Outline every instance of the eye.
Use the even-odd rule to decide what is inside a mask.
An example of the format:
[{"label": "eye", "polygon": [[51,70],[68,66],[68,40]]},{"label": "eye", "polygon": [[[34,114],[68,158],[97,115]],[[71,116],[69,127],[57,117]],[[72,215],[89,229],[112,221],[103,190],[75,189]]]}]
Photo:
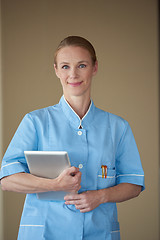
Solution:
[{"label": "eye", "polygon": [[86,68],[86,64],[81,64],[80,63],[79,68]]},{"label": "eye", "polygon": [[63,64],[62,69],[68,69],[70,67],[68,65],[64,65]]}]

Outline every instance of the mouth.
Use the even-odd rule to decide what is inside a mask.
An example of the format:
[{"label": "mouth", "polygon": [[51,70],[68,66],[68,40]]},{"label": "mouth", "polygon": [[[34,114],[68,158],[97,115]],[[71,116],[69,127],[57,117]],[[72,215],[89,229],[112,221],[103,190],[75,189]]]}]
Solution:
[{"label": "mouth", "polygon": [[69,85],[73,87],[76,87],[81,85],[82,84],[82,80],[81,82],[68,82]]}]

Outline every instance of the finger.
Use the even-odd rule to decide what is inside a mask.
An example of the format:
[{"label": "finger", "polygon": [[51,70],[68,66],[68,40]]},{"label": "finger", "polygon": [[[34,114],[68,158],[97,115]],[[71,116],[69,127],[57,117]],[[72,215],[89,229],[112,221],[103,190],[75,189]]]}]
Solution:
[{"label": "finger", "polygon": [[79,168],[73,166],[69,168],[70,173],[75,173],[75,174],[79,172]]},{"label": "finger", "polygon": [[75,177],[81,178],[81,171],[80,173],[79,168],[74,168],[76,169],[71,169],[70,172],[71,177],[72,176],[77,176]]},{"label": "finger", "polygon": [[75,200],[72,200],[74,201],[66,201],[65,204],[68,205],[75,205],[76,209],[80,210],[83,209],[87,208],[87,206],[85,206],[82,202],[78,200],[79,201]]},{"label": "finger", "polygon": [[78,184],[77,186],[73,186],[73,187],[70,191],[70,193],[77,194],[78,190],[79,191],[81,187],[82,186]]},{"label": "finger", "polygon": [[68,205],[76,205],[77,202],[74,200],[70,200],[72,201],[65,201],[65,204]]},{"label": "finger", "polygon": [[83,202],[81,199],[71,199],[69,200],[65,200],[65,204],[68,205],[72,205],[70,204],[76,205],[83,206],[84,203]]},{"label": "finger", "polygon": [[88,208],[84,208],[79,210],[81,211],[79,212],[83,213],[91,211],[93,209]]},{"label": "finger", "polygon": [[83,201],[83,199],[73,199],[75,200],[72,199],[70,200],[66,200],[65,203],[67,205],[75,205],[77,209],[80,209],[88,207],[88,204]]},{"label": "finger", "polygon": [[79,171],[77,171],[76,174],[76,176],[81,177],[82,173]]},{"label": "finger", "polygon": [[72,172],[71,175],[73,175],[76,181],[80,183],[81,181],[81,177],[82,173],[80,171],[78,172]]},{"label": "finger", "polygon": [[65,169],[64,172],[70,175],[75,175],[79,172],[79,168],[73,167],[72,167]]},{"label": "finger", "polygon": [[81,211],[79,212],[87,212],[92,210],[91,207],[90,207],[87,205],[82,204],[82,205],[75,204],[76,209],[79,210]]},{"label": "finger", "polygon": [[75,193],[72,193],[67,195],[64,197],[65,202],[66,201],[75,200],[79,200],[80,198],[79,194]]}]

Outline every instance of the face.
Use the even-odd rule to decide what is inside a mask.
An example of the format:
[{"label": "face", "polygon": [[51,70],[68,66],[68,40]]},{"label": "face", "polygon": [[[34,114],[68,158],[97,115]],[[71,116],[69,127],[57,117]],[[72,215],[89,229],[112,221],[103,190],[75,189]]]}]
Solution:
[{"label": "face", "polygon": [[73,96],[77,96],[90,97],[90,96],[92,77],[96,74],[97,70],[97,63],[93,65],[91,57],[89,51],[81,47],[73,46],[68,46],[59,50],[57,56],[57,65],[53,67],[55,67],[55,71],[57,76],[60,80],[63,88],[63,92],[66,99]]}]

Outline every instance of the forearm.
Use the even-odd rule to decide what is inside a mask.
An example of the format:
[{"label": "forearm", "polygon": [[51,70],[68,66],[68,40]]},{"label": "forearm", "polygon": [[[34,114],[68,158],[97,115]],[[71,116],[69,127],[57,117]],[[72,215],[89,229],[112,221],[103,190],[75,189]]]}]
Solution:
[{"label": "forearm", "polygon": [[24,193],[34,193],[50,191],[56,191],[57,189],[56,181],[53,179],[49,179],[37,177],[31,174],[25,173],[19,173],[8,176],[2,179],[1,182],[2,190],[6,191],[10,191]]},{"label": "forearm", "polygon": [[104,189],[98,190],[100,196],[101,202],[101,203],[112,202],[122,202],[138,196],[140,194],[141,190],[141,186],[136,185],[128,183],[123,183],[116,185],[116,186]]},{"label": "forearm", "polygon": [[138,196],[141,190],[141,186],[139,186],[131,184],[125,183],[123,183],[116,186],[105,189],[97,190],[92,190],[84,192],[80,194],[74,194],[65,196],[65,204],[68,205],[72,204],[75,205],[76,209],[78,209],[82,212],[88,212],[94,209],[100,205],[100,204],[110,202],[120,202],[128,200],[134,197]]},{"label": "forearm", "polygon": [[5,177],[1,180],[1,184],[2,190],[7,191],[19,192],[24,193],[36,193],[41,192],[56,191],[77,192],[80,188],[81,177],[81,173],[78,168],[72,167],[69,168],[64,170],[58,177],[54,179],[50,179],[38,177],[31,174],[25,173],[18,173]]}]

